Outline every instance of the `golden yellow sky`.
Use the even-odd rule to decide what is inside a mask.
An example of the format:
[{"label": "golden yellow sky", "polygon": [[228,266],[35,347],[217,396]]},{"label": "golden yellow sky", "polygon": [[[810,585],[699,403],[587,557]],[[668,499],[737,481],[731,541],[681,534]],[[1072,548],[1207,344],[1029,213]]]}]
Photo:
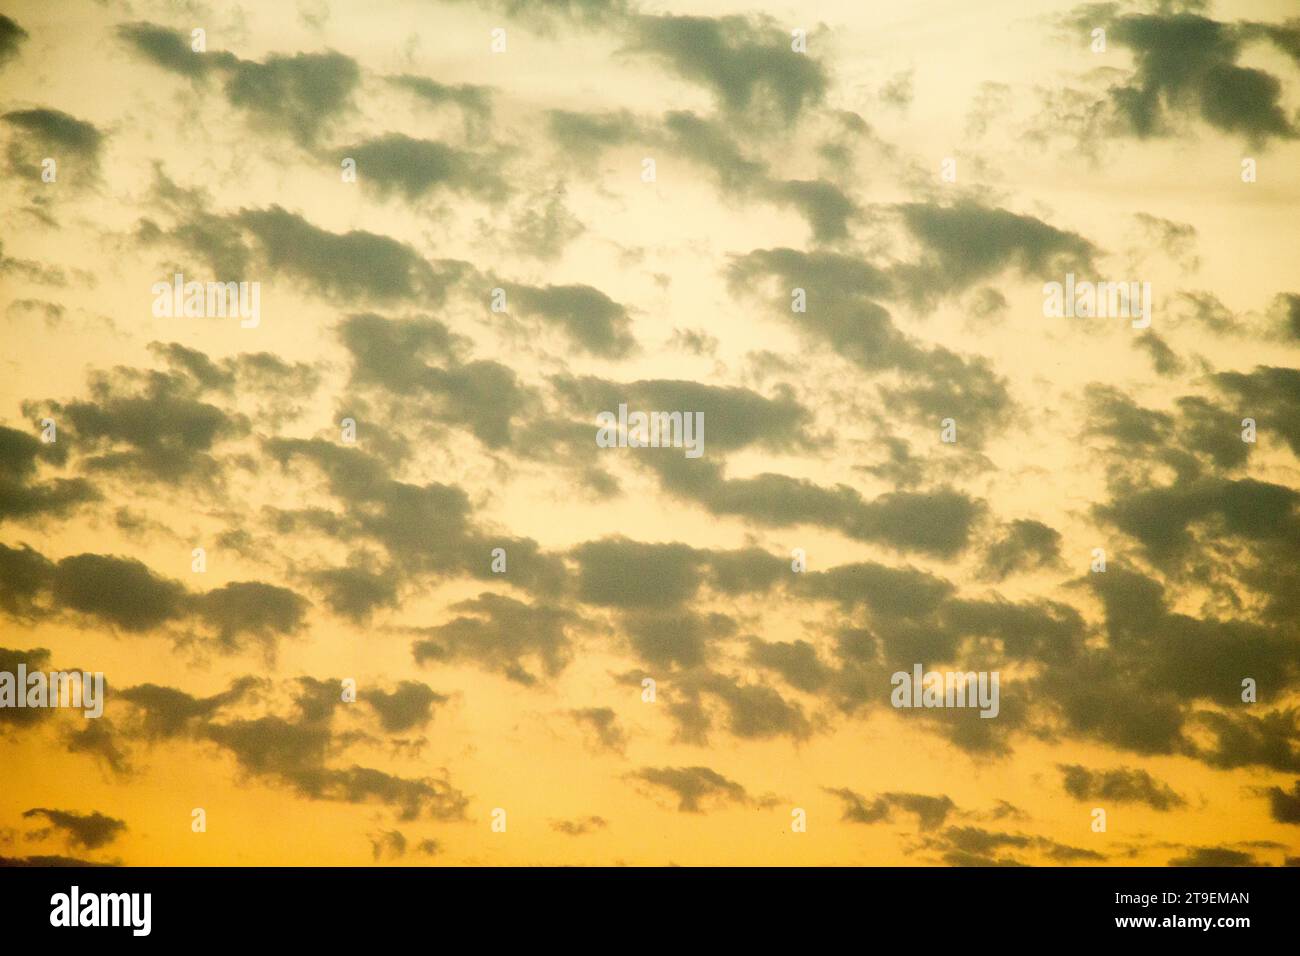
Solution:
[{"label": "golden yellow sky", "polygon": [[[158,865],[989,865],[1285,864],[1300,860],[1300,289],[1296,289],[1300,145],[1300,26],[1293,3],[895,3],[375,2],[13,2],[0,20],[0,243],[0,665],[104,672],[106,712],[0,710],[0,858]],[[999,672],[999,715],[891,707],[891,673]],[[704,451],[597,446],[596,415],[618,408],[704,413]],[[1043,286],[1078,279],[1151,284],[1151,328],[1118,317],[1045,317]],[[259,319],[156,314],[154,284],[185,280],[258,283]]]}]

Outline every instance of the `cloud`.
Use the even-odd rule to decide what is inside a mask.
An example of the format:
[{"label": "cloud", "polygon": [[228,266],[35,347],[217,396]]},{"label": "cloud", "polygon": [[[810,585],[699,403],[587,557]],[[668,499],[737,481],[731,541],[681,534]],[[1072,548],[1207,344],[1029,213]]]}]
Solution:
[{"label": "cloud", "polygon": [[333,568],[324,568],[311,572],[309,576],[313,584],[324,591],[327,605],[336,613],[358,623],[364,622],[380,607],[392,608],[398,605],[397,575],[392,569],[375,572],[358,565]]},{"label": "cloud", "polygon": [[1226,394],[1234,398],[1239,408],[1244,406],[1246,416],[1255,418],[1260,426],[1276,432],[1296,456],[1300,458],[1300,369],[1271,366],[1258,366],[1250,372],[1224,372],[1213,375],[1213,383]]},{"label": "cloud", "polygon": [[637,345],[630,331],[631,322],[627,309],[597,289],[585,285],[545,286],[509,285],[508,294],[514,308],[526,316],[534,316],[562,330],[573,345],[593,355],[606,358],[623,358],[631,354]]},{"label": "cloud", "polygon": [[1185,368],[1185,364],[1167,343],[1158,333],[1149,330],[1134,338],[1134,347],[1144,349],[1151,359],[1153,367],[1158,375],[1169,377],[1181,374]]},{"label": "cloud", "polygon": [[184,735],[195,736],[201,733],[201,727],[219,711],[251,696],[264,686],[264,680],[247,676],[233,682],[227,690],[205,698],[196,697],[176,688],[152,684],[138,685],[119,691],[118,695],[136,709],[139,721],[131,727],[130,735],[153,741],[168,739]]},{"label": "cloud", "polygon": [[[462,820],[469,799],[450,783],[445,771],[413,779],[353,763],[334,767],[328,763],[357,738],[334,733],[331,724],[341,699],[340,682],[305,678],[298,681],[294,709],[286,716],[272,712],[256,717],[238,717],[229,711],[237,704],[270,689],[270,681],[249,676],[235,681],[226,692],[200,699],[178,689],[144,684],[121,692],[135,712],[126,722],[127,735],[147,740],[182,739],[215,744],[231,755],[243,774],[284,786],[303,798],[357,804],[375,803],[394,808],[402,821],[424,817],[440,820]],[[361,695],[380,715],[385,728],[418,726],[422,708],[434,699],[401,685],[393,692]]]},{"label": "cloud", "polygon": [[439,189],[470,196],[495,204],[505,200],[510,190],[498,173],[499,161],[437,141],[412,138],[400,133],[387,133],[380,137],[334,149],[334,162],[349,158],[356,161],[359,182],[365,187],[374,188],[383,199],[396,193],[411,202]]},{"label": "cloud", "polygon": [[100,163],[107,134],[92,123],[56,109],[40,107],[1,113],[0,118],[11,130],[6,156],[9,170],[14,176],[40,185],[47,170],[46,160],[53,160],[56,164],[52,169],[57,178],[55,182],[80,190],[91,185],[99,179]]},{"label": "cloud", "polygon": [[1276,821],[1281,823],[1300,824],[1300,781],[1296,781],[1290,793],[1279,787],[1272,787],[1267,790],[1272,818]]},{"label": "cloud", "polygon": [[87,470],[141,476],[175,485],[187,480],[208,484],[218,481],[221,465],[213,453],[219,443],[247,435],[251,425],[243,415],[227,412],[190,394],[179,379],[153,374],[137,388],[129,371],[119,375],[103,377],[93,384],[93,399],[46,403],[50,416],[72,438]]},{"label": "cloud", "polygon": [[135,559],[87,553],[62,558],[55,567],[52,584],[54,598],[60,607],[94,616],[127,632],[145,632],[181,618],[185,614],[186,590],[179,582],[163,578]]},{"label": "cloud", "polygon": [[1184,806],[1187,802],[1166,784],[1162,783],[1143,770],[1136,768],[1116,768],[1111,770],[1093,771],[1079,765],[1059,765],[1064,789],[1076,800],[1102,800],[1143,803],[1159,811],[1167,811]]},{"label": "cloud", "polygon": [[825,68],[811,56],[793,51],[789,33],[767,18],[732,16],[718,18],[664,15],[634,18],[632,49],[653,55],[684,78],[711,89],[723,111],[734,116],[758,116],[785,123],[793,122],[804,110],[821,104],[829,84]]},{"label": "cloud", "polygon": [[27,31],[11,18],[0,14],[0,66],[17,57],[21,46],[30,36]]},{"label": "cloud", "polygon": [[915,814],[920,831],[936,830],[957,807],[947,795],[937,796],[902,792],[884,793],[871,800],[848,788],[827,788],[827,792],[839,797],[844,805],[843,821],[866,824],[891,821],[894,810]]},{"label": "cloud", "polygon": [[446,624],[416,630],[423,637],[411,646],[417,663],[469,660],[489,670],[501,673],[512,681],[527,685],[537,683],[536,668],[547,676],[554,676],[564,668],[570,655],[570,642],[567,630],[579,620],[573,612],[557,607],[530,604],[489,592],[483,592],[476,598],[454,604],[448,610],[461,613]]},{"label": "cloud", "polygon": [[[815,242],[827,243],[848,238],[848,223],[859,216],[860,208],[841,187],[824,179],[788,180],[773,174],[765,161],[748,156],[734,135],[734,124],[724,120],[701,117],[689,111],[672,111],[664,115],[662,136],[675,154],[692,160],[711,171],[723,193],[738,199],[764,199],[780,205],[791,205],[808,221]],[[587,143],[589,153],[595,143]]]},{"label": "cloud", "polygon": [[492,91],[490,87],[472,84],[451,85],[442,83],[427,77],[409,74],[386,77],[389,83],[408,91],[430,106],[454,105],[460,109],[464,116],[467,135],[477,137],[492,118]]},{"label": "cloud", "polygon": [[1183,856],[1170,859],[1167,865],[1181,867],[1215,868],[1249,866],[1258,866],[1259,864],[1252,854],[1223,847],[1195,847],[1188,850]]},{"label": "cloud", "polygon": [[588,834],[607,827],[609,823],[603,818],[595,815],[576,820],[556,820],[551,822],[552,829],[569,836],[578,836]]},{"label": "cloud", "polygon": [[[51,654],[48,649],[39,647],[28,650],[13,649],[0,647],[0,672],[16,675],[20,666],[24,666],[29,672],[44,671],[50,666]],[[50,717],[55,711],[49,708],[5,707],[0,709],[0,726],[30,727]],[[4,577],[0,576],[0,587],[4,586]]]},{"label": "cloud", "polygon": [[427,297],[440,301],[447,287],[460,275],[461,266],[441,262],[436,268],[409,246],[389,237],[361,230],[335,233],[314,226],[299,215],[275,205],[265,209],[243,209],[229,220],[252,234],[261,247],[267,268],[299,280],[315,292],[348,300],[361,299],[386,300]]},{"label": "cloud", "polygon": [[594,438],[596,415],[601,411],[616,410],[619,403],[626,403],[631,410],[679,410],[704,413],[706,423],[705,448],[725,452],[752,446],[773,451],[790,451],[811,446],[813,438],[805,431],[812,419],[811,413],[797,401],[788,388],[778,388],[770,398],[747,388],[732,386],[715,386],[688,380],[653,379],[619,382],[588,376],[557,375],[550,379],[557,393],[579,419],[590,422]]},{"label": "cloud", "polygon": [[912,287],[914,295],[951,294],[1012,268],[1032,278],[1063,277],[1067,271],[1090,271],[1097,249],[1090,241],[1075,233],[1055,227],[1035,217],[1013,213],[1005,209],[985,206],[971,200],[961,200],[945,206],[932,203],[903,203],[898,210],[910,234],[923,246],[921,262],[897,268],[899,279]]},{"label": "cloud", "polygon": [[387,691],[377,688],[368,688],[359,693],[359,698],[371,706],[379,717],[383,729],[390,733],[398,733],[425,726],[433,718],[433,707],[450,699],[446,696],[436,693],[426,685],[415,681],[400,681],[394,691]]},{"label": "cloud", "polygon": [[943,861],[951,866],[970,867],[1018,866],[1028,865],[1016,854],[1038,853],[1058,863],[1075,864],[1082,860],[1099,861],[1106,859],[1104,855],[1096,851],[1070,846],[1045,837],[988,830],[977,827],[950,827],[936,837],[929,838],[924,842],[928,848],[941,851]]},{"label": "cloud", "polygon": [[755,805],[756,801],[748,794],[744,787],[709,768],[701,766],[686,767],[646,767],[632,775],[636,778],[655,787],[669,790],[678,800],[678,811],[686,813],[704,813],[706,806],[721,806],[726,804]]},{"label": "cloud", "polygon": [[[783,247],[755,250],[742,256],[733,256],[726,273],[733,293],[760,296],[773,316],[793,324],[800,337],[820,342],[859,369],[874,374],[896,369],[903,374],[899,384],[881,388],[882,399],[935,427],[942,418],[954,417],[959,425],[961,441],[977,448],[1001,424],[1012,407],[1005,381],[983,357],[964,357],[942,346],[927,347],[899,331],[888,311],[874,298],[907,294],[907,288],[928,282],[921,275],[931,267],[950,277],[951,265],[898,265],[887,271],[853,257],[823,252],[805,253]],[[805,290],[807,312],[795,313],[789,307],[792,289]],[[766,281],[766,288],[755,289],[755,281]],[[989,246],[987,238],[977,242]]]},{"label": "cloud", "polygon": [[570,162],[583,171],[593,172],[598,158],[607,150],[627,144],[639,138],[649,139],[649,132],[630,111],[583,112],[561,109],[551,109],[546,112],[546,128],[548,136]]},{"label": "cloud", "polygon": [[821,661],[813,645],[803,640],[791,642],[767,642],[754,639],[750,643],[749,660],[755,664],[777,673],[793,688],[809,693],[815,693],[826,687],[833,675],[831,668]]},{"label": "cloud", "polygon": [[399,859],[405,855],[407,848],[407,840],[400,831],[382,831],[370,837],[373,859],[378,861],[385,856],[395,859]]},{"label": "cloud", "polygon": [[48,808],[37,807],[27,810],[22,815],[24,819],[42,817],[47,820],[51,828],[63,832],[69,846],[90,850],[98,849],[117,839],[127,829],[125,821],[107,816],[97,811],[87,814]]},{"label": "cloud", "polygon": [[[234,582],[203,592],[191,592],[181,582],[159,575],[137,559],[85,552],[52,562],[30,548],[12,549],[0,544],[0,568],[9,568],[15,574],[0,591],[0,607],[20,617],[51,611],[84,614],[129,634],[141,634],[174,626],[183,628],[173,634],[178,640],[201,639],[226,653],[242,650],[248,637],[270,654],[278,638],[300,630],[309,602],[287,588],[255,581]],[[198,634],[186,634],[183,629],[186,624],[198,626]]]},{"label": "cloud", "polygon": [[1054,529],[1038,521],[1025,519],[1016,519],[1007,526],[1003,537],[991,543],[986,550],[983,558],[987,575],[993,580],[1001,581],[1016,573],[1057,566],[1061,561],[1060,549],[1061,535]]},{"label": "cloud", "polygon": [[[1217,21],[1192,12],[1110,15],[1097,22],[1091,13],[1077,14],[1080,27],[1105,26],[1108,40],[1132,51],[1135,69],[1122,82],[1112,85],[1107,93],[1119,128],[1128,134],[1143,138],[1171,133],[1170,114],[1199,119],[1222,132],[1241,134],[1252,143],[1263,143],[1272,137],[1293,139],[1297,132],[1282,110],[1282,82],[1264,70],[1238,65],[1244,42],[1255,28]],[[1285,33],[1272,34],[1285,42]]]},{"label": "cloud", "polygon": [[0,426],[0,521],[64,516],[80,505],[98,499],[99,493],[90,482],[83,478],[56,478],[43,482],[36,481],[40,463],[63,464],[67,459],[66,445],[46,444],[28,433]]},{"label": "cloud", "polygon": [[346,111],[362,74],[354,59],[333,51],[321,53],[271,54],[262,62],[243,60],[228,52],[195,52],[184,34],[146,22],[120,25],[117,35],[147,62],[200,83],[217,74],[221,77],[226,98],[232,106],[246,111],[261,127],[269,131],[286,130],[302,145],[312,145],[332,121]]},{"label": "cloud", "polygon": [[623,753],[627,740],[626,735],[618,721],[616,713],[609,707],[592,707],[569,710],[569,715],[575,722],[591,731],[597,750],[605,750],[617,753]]}]

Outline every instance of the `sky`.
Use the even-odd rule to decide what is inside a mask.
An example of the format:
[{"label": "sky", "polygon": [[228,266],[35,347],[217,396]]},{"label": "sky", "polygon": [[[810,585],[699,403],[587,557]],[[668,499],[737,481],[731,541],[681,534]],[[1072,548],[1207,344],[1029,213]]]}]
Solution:
[{"label": "sky", "polygon": [[[708,866],[1300,865],[1300,23],[1292,2],[644,4],[629,0],[290,0],[274,3],[15,0],[0,19],[0,671],[103,673],[103,710],[0,706],[0,863],[157,865]],[[601,416],[619,409],[702,420],[701,446],[599,441]],[[899,705],[914,671],[999,682],[996,707]],[[1052,284],[1136,283],[1150,308],[1051,310]],[[173,283],[242,283],[242,313],[202,294],[175,309]]]}]

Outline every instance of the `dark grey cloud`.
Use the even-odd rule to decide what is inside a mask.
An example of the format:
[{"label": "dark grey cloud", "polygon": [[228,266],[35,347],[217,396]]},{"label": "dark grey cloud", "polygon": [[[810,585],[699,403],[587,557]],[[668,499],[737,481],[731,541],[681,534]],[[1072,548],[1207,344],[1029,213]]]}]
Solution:
[{"label": "dark grey cloud", "polygon": [[379,688],[367,688],[359,693],[359,699],[370,705],[375,711],[384,730],[390,733],[399,733],[425,726],[433,717],[433,706],[444,703],[450,698],[434,691],[425,684],[410,680],[400,682],[393,691],[386,691]]},{"label": "dark grey cloud", "polygon": [[1254,856],[1249,853],[1224,847],[1191,847],[1184,855],[1169,860],[1167,865],[1181,867],[1214,868],[1252,866],[1260,865]]},{"label": "dark grey cloud", "polygon": [[358,804],[375,802],[398,809],[400,819],[413,820],[423,816],[441,820],[462,819],[469,800],[442,775],[409,779],[355,764],[340,769],[324,765],[332,741],[328,724],[308,721],[290,721],[272,714],[255,719],[235,719],[206,726],[205,737],[229,751],[246,774],[284,784],[304,798]]},{"label": "dark grey cloud", "polygon": [[493,108],[492,103],[493,92],[490,87],[472,84],[451,85],[442,83],[427,77],[409,74],[402,74],[388,77],[388,82],[413,94],[421,101],[431,106],[454,105],[462,112],[467,136],[472,139],[479,138],[485,131],[492,117]]},{"label": "dark grey cloud", "polygon": [[37,807],[27,810],[22,815],[24,819],[43,818],[48,822],[50,829],[62,832],[70,847],[77,847],[88,850],[96,850],[117,839],[127,828],[125,821],[108,816],[97,811],[87,814],[57,809]]},{"label": "dark grey cloud", "polygon": [[900,280],[911,288],[915,296],[923,299],[934,294],[951,294],[1013,268],[1026,276],[1038,278],[1063,277],[1067,271],[1088,271],[1098,250],[1092,243],[1078,234],[1055,227],[1035,217],[1013,213],[1005,209],[982,205],[972,200],[961,200],[945,206],[932,203],[904,203],[898,208],[904,225],[924,249],[920,262],[895,267]]},{"label": "dark grey cloud", "polygon": [[147,62],[202,84],[215,75],[221,78],[224,94],[232,106],[247,112],[256,124],[269,131],[287,131],[302,145],[312,145],[332,122],[348,110],[362,74],[354,59],[333,51],[321,53],[271,54],[262,62],[243,60],[228,52],[193,52],[188,37],[180,32],[145,22],[120,25],[117,35]]},{"label": "dark grey cloud", "polygon": [[187,603],[189,611],[210,627],[218,648],[232,652],[242,649],[245,638],[251,638],[268,650],[273,650],[279,637],[301,631],[310,602],[287,588],[255,581],[231,583],[190,597]]},{"label": "dark grey cloud", "polygon": [[[175,688],[148,684],[126,689],[121,696],[134,710],[125,722],[127,736],[152,741],[177,738],[219,746],[233,757],[242,773],[270,784],[284,786],[303,798],[358,804],[376,803],[396,809],[400,819],[463,820],[469,799],[449,782],[445,772],[411,779],[360,765],[331,766],[328,760],[342,755],[357,735],[335,734],[331,723],[341,703],[340,681],[305,678],[298,681],[293,710],[286,716],[271,712],[252,719],[233,714],[234,706],[270,690],[270,681],[249,676],[237,680],[224,692],[202,699]],[[385,728],[418,726],[422,709],[434,699],[400,685],[395,691],[361,696],[377,711]]]},{"label": "dark grey cloud", "polygon": [[637,345],[630,331],[631,321],[627,308],[616,302],[599,290],[587,285],[548,285],[543,287],[509,284],[507,288],[509,306],[527,316],[534,316],[562,330],[574,346],[593,355],[606,358],[623,358],[631,354]]},{"label": "dark grey cloud", "polygon": [[408,843],[401,831],[382,831],[370,837],[373,859],[378,861],[386,856],[393,859],[399,859],[405,855]]},{"label": "dark grey cloud", "polygon": [[397,607],[399,601],[398,584],[399,574],[392,569],[375,571],[363,566],[350,565],[333,568],[324,568],[311,572],[309,576],[312,583],[323,591],[327,605],[336,613],[357,623],[365,622],[377,609]]},{"label": "dark grey cloud", "polygon": [[810,525],[827,528],[855,540],[883,543],[897,550],[952,557],[966,548],[974,528],[986,511],[984,503],[950,487],[915,492],[909,491],[887,492],[869,500],[849,485],[821,486],[808,480],[770,473],[737,479],[726,478],[723,465],[660,457],[646,460],[659,474],[666,491],[698,503],[712,514],[740,517],[759,525],[775,527]]},{"label": "dark grey cloud", "polygon": [[1150,358],[1157,374],[1163,377],[1171,377],[1181,374],[1185,368],[1185,364],[1168,344],[1164,338],[1154,331],[1147,330],[1133,340],[1134,347],[1145,350]]},{"label": "dark grey cloud", "polygon": [[550,379],[556,392],[574,418],[592,423],[592,436],[594,441],[596,415],[603,411],[615,411],[619,403],[626,403],[630,410],[679,410],[704,413],[706,450],[731,451],[747,447],[786,452],[810,447],[816,442],[807,430],[812,422],[812,413],[797,401],[790,388],[778,387],[770,398],[747,388],[715,386],[689,380],[648,379],[622,383],[589,376],[558,375]]},{"label": "dark grey cloud", "polygon": [[1281,823],[1300,824],[1300,781],[1296,781],[1290,793],[1280,787],[1272,787],[1267,790],[1269,801],[1270,812],[1274,820]]},{"label": "dark grey cloud", "polygon": [[624,751],[627,741],[627,737],[614,711],[607,707],[592,707],[569,710],[568,714],[577,723],[591,732],[597,749],[620,753]]},{"label": "dark grey cloud", "polygon": [[260,582],[232,582],[205,592],[192,592],[178,581],[161,576],[137,559],[85,552],[52,562],[30,548],[12,549],[0,544],[0,566],[14,573],[1,593],[4,609],[19,616],[56,611],[83,614],[128,634],[145,633],[175,625],[172,634],[180,641],[201,640],[224,652],[241,651],[249,638],[269,653],[279,638],[299,631],[309,602],[289,589]]},{"label": "dark grey cloud", "polygon": [[512,681],[527,685],[535,684],[538,678],[536,670],[547,676],[559,674],[572,654],[568,630],[580,620],[573,612],[556,606],[532,605],[498,594],[484,592],[476,598],[454,604],[449,609],[459,615],[445,624],[416,630],[423,637],[412,645],[417,663],[471,661],[489,670],[501,673]]},{"label": "dark grey cloud", "polygon": [[351,315],[339,325],[339,336],[353,358],[351,383],[358,388],[382,387],[408,413],[413,396],[423,396],[427,401],[426,412],[439,422],[465,428],[491,449],[510,445],[525,414],[537,400],[509,366],[490,360],[466,361],[469,343],[438,320],[423,316],[390,319],[371,313]]},{"label": "dark grey cloud", "polygon": [[706,806],[721,806],[726,804],[755,805],[755,801],[742,785],[705,766],[685,767],[646,767],[635,773],[633,777],[653,786],[667,790],[677,798],[679,812],[704,813]]},{"label": "dark grey cloud", "polygon": [[265,447],[271,459],[286,467],[297,460],[311,462],[323,473],[329,491],[342,507],[340,512],[317,509],[271,509],[279,533],[310,529],[355,546],[360,537],[384,547],[390,563],[405,579],[414,575],[467,575],[484,581],[495,577],[491,571],[491,551],[498,546],[507,552],[510,584],[541,595],[556,595],[562,587],[563,569],[559,557],[542,552],[536,542],[486,530],[475,525],[469,497],[461,487],[434,482],[420,485],[394,480],[385,461],[356,448],[325,441],[275,438],[266,440]]},{"label": "dark grey cloud", "polygon": [[378,301],[427,298],[440,303],[448,286],[463,274],[464,264],[444,261],[433,264],[409,246],[392,238],[358,229],[339,234],[314,226],[301,216],[274,205],[265,209],[243,209],[229,220],[250,233],[260,246],[265,267],[301,281],[315,292],[345,299],[370,299]]},{"label": "dark grey cloud", "polygon": [[824,67],[813,55],[795,52],[791,47],[791,33],[768,18],[732,16],[718,17],[660,15],[634,18],[632,49],[650,53],[686,79],[707,87],[716,97],[721,109],[732,116],[756,116],[785,124],[792,123],[803,111],[821,104],[830,82]]},{"label": "dark grey cloud", "polygon": [[26,403],[24,407],[33,417],[39,410],[55,420],[63,435],[71,439],[86,470],[140,477],[175,486],[191,481],[209,485],[220,481],[221,464],[215,453],[219,444],[245,436],[251,425],[243,414],[230,413],[195,396],[181,379],[159,374],[118,369],[118,373],[92,380],[91,397],[66,402]]},{"label": "dark grey cloud", "polygon": [[120,778],[130,777],[134,772],[127,749],[121,745],[120,737],[110,719],[102,717],[95,720],[84,721],[80,727],[65,729],[63,739],[67,752],[75,754],[87,754],[98,760],[110,773]]},{"label": "dark grey cloud", "polygon": [[1056,862],[1070,864],[1085,860],[1096,861],[1104,860],[1106,856],[1096,851],[1062,844],[1048,838],[1001,831],[992,831],[977,827],[949,827],[936,837],[927,838],[925,845],[930,849],[940,851],[944,862],[952,866],[973,867],[1018,866],[1027,865],[1020,855],[1027,853],[1039,853]]},{"label": "dark grey cloud", "polygon": [[[1242,417],[1253,417],[1261,428],[1278,434],[1296,456],[1300,458],[1300,369],[1272,366],[1258,366],[1251,372],[1224,372],[1213,375],[1213,383],[1227,395],[1233,397]],[[1240,438],[1240,418],[1238,418],[1236,435]]]},{"label": "dark grey cloud", "polygon": [[20,47],[30,36],[26,30],[10,17],[0,14],[0,66],[17,57]]},{"label": "dark grey cloud", "polygon": [[46,157],[56,159],[59,182],[70,182],[80,186],[97,178],[100,158],[106,134],[91,123],[59,110],[47,108],[8,111],[0,117],[12,130],[6,154],[11,172],[16,176],[39,180],[43,170],[41,164]]},{"label": "dark grey cloud", "polygon": [[360,70],[355,61],[339,53],[331,51],[326,53],[299,53],[292,55],[270,55],[264,62],[238,61],[229,71],[225,79],[225,93],[231,104],[248,111],[270,129],[288,128],[300,142],[310,143],[316,140],[331,120],[344,112],[360,79]]},{"label": "dark grey cloud", "polygon": [[164,69],[195,79],[205,77],[216,61],[230,62],[229,55],[215,54],[211,56],[193,51],[190,39],[179,31],[146,22],[120,24],[117,29],[118,36],[149,62]]},{"label": "dark grey cloud", "polygon": [[675,608],[693,599],[702,587],[707,587],[721,595],[734,596],[765,593],[789,574],[789,563],[756,547],[727,550],[696,549],[681,543],[648,543],[615,536],[581,543],[568,553],[579,567],[575,593],[579,600],[596,605],[632,610]]},{"label": "dark grey cloud", "polygon": [[[1240,134],[1253,143],[1262,143],[1271,138],[1294,138],[1298,132],[1283,110],[1282,81],[1264,70],[1239,65],[1244,41],[1258,31],[1255,26],[1222,22],[1192,12],[1120,14],[1115,7],[1076,11],[1076,24],[1086,32],[1099,25],[1106,28],[1108,41],[1128,49],[1134,57],[1133,72],[1107,91],[1119,131],[1142,138],[1172,133],[1171,116],[1199,119],[1224,132]],[[1285,48],[1290,34],[1275,26],[1265,34]]]},{"label": "dark grey cloud", "polygon": [[547,130],[550,137],[562,151],[586,169],[591,169],[596,159],[607,149],[623,145],[647,136],[641,122],[629,111],[597,113],[552,109],[547,112]]},{"label": "dark grey cloud", "polygon": [[[20,665],[26,667],[29,672],[47,670],[51,661],[51,654],[48,649],[39,647],[28,650],[23,650],[0,647],[0,672],[16,674]],[[49,708],[29,708],[5,707],[0,709],[0,726],[30,727],[50,717],[55,712]],[[0,574],[0,587],[3,587],[4,577]]]},{"label": "dark grey cloud", "polygon": [[[927,347],[901,332],[886,309],[873,299],[883,296],[908,295],[907,291],[927,268],[948,269],[946,265],[894,267],[887,271],[852,257],[822,252],[806,253],[786,248],[755,250],[743,256],[733,256],[726,276],[735,293],[762,297],[773,316],[793,325],[799,335],[822,343],[856,367],[872,374],[895,369],[903,374],[900,384],[880,388],[882,397],[892,407],[898,407],[926,422],[937,434],[942,419],[952,417],[957,422],[959,442],[977,447],[1004,422],[1013,405],[1004,380],[984,357],[963,357],[942,346]],[[791,311],[791,293],[797,287],[806,293],[806,313]]]},{"label": "dark grey cloud", "polygon": [[989,545],[984,554],[984,570],[992,580],[1001,581],[1016,573],[1057,566],[1061,563],[1060,546],[1062,538],[1059,532],[1042,522],[1028,519],[1016,519],[1007,525],[1003,535]]},{"label": "dark grey cloud", "polygon": [[815,693],[826,687],[833,675],[832,669],[820,659],[814,645],[802,640],[790,642],[767,642],[754,639],[750,641],[749,660],[759,666],[777,673],[792,687],[808,693]]},{"label": "dark grey cloud", "polygon": [[584,818],[573,820],[560,820],[552,821],[551,827],[558,832],[571,836],[577,836],[589,834],[601,829],[605,829],[609,823],[602,817],[593,815]]},{"label": "dark grey cloud", "polygon": [[1293,342],[1300,342],[1300,295],[1289,293],[1280,293],[1275,300],[1276,309],[1279,314],[1278,326],[1281,336]]},{"label": "dark grey cloud", "polygon": [[383,198],[396,194],[412,202],[440,189],[496,204],[506,199],[511,190],[499,173],[500,158],[485,156],[438,141],[412,138],[400,133],[387,133],[382,136],[351,145],[334,148],[333,158],[336,163],[347,157],[355,160],[358,180],[364,187],[373,189]]},{"label": "dark grey cloud", "polygon": [[1211,711],[1198,711],[1192,720],[1193,727],[1209,736],[1210,745],[1191,748],[1197,757],[1211,766],[1223,769],[1246,767],[1262,767],[1286,773],[1300,773],[1300,711],[1289,708],[1265,712],[1258,716],[1248,713],[1235,714]]},{"label": "dark grey cloud", "polygon": [[1143,803],[1159,811],[1169,811],[1186,805],[1186,801],[1168,785],[1157,780],[1140,768],[1118,768],[1107,770],[1093,770],[1077,765],[1057,765],[1062,774],[1062,786],[1076,800],[1104,800],[1125,803],[1130,802]]},{"label": "dark grey cloud", "polygon": [[126,688],[118,692],[118,696],[133,706],[135,714],[126,735],[152,741],[164,740],[183,736],[196,737],[202,733],[202,727],[223,709],[255,696],[267,685],[265,679],[248,676],[235,680],[227,690],[207,697],[197,697],[176,688],[148,683]]},{"label": "dark grey cloud", "polygon": [[768,164],[747,154],[736,136],[735,124],[722,119],[701,117],[689,111],[672,111],[664,115],[662,132],[657,134],[675,154],[691,160],[712,172],[722,193],[744,199],[759,199],[793,207],[808,221],[814,241],[822,244],[848,238],[848,223],[861,213],[858,205],[841,186],[826,180],[786,180],[772,173]]},{"label": "dark grey cloud", "polygon": [[1094,506],[1096,515],[1139,541],[1153,561],[1166,565],[1185,556],[1194,545],[1193,527],[1213,519],[1217,533],[1246,541],[1293,545],[1300,535],[1299,492],[1286,486],[1247,478],[1237,480],[1208,478],[1178,481],[1168,486],[1133,491],[1106,504]]},{"label": "dark grey cloud", "polygon": [[54,599],[60,607],[90,615],[128,632],[146,632],[184,617],[187,595],[185,587],[177,581],[162,578],[136,559],[115,556],[84,553],[63,558],[56,564],[52,582]]},{"label": "dark grey cloud", "polygon": [[113,866],[120,865],[115,863],[104,863],[57,855],[36,855],[23,857],[12,857],[0,856],[0,867],[73,867],[77,868]]},{"label": "dark grey cloud", "polygon": [[946,795],[936,796],[902,792],[883,793],[872,800],[848,788],[827,788],[827,792],[839,797],[844,805],[843,821],[867,824],[891,821],[894,810],[915,814],[919,828],[923,831],[934,830],[942,826],[949,814],[955,813],[956,804]]},{"label": "dark grey cloud", "polygon": [[46,444],[27,432],[0,426],[0,521],[39,518],[43,516],[59,517],[65,515],[79,505],[96,500],[100,494],[89,481],[81,477],[67,478],[58,477],[45,481],[39,480],[40,464],[45,463],[60,465],[67,461],[66,444],[61,445],[57,442]]},{"label": "dark grey cloud", "polygon": [[[680,742],[706,744],[716,716],[721,716],[727,732],[739,739],[770,739],[783,736],[797,742],[809,738],[817,727],[798,702],[786,698],[776,689],[763,683],[745,680],[695,665],[697,660],[681,661],[690,668],[673,676],[671,688],[670,714],[676,723]],[[707,616],[685,612],[686,621],[700,621],[698,626],[711,629],[712,633],[701,638],[702,656],[706,656],[708,641],[721,637],[731,637],[736,630],[733,622],[716,614]],[[655,660],[642,650],[641,655],[647,662],[663,667],[668,662]],[[677,634],[670,630],[664,637],[664,642],[677,639]],[[690,623],[678,623],[678,630],[689,630]]]}]

